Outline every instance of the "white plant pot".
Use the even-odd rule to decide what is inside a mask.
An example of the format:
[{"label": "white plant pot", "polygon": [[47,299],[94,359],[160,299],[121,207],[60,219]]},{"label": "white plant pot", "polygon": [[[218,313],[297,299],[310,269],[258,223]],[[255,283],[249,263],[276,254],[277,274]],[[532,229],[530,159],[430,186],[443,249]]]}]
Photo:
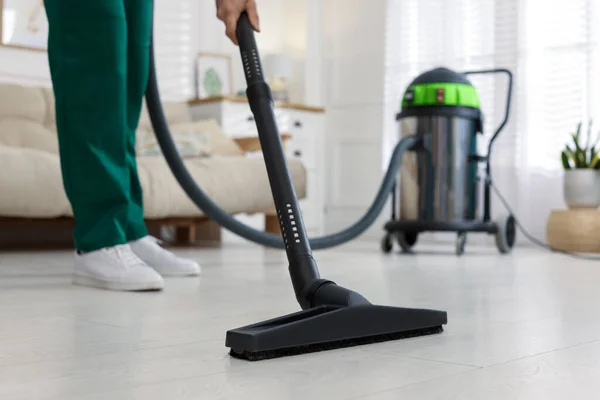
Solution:
[{"label": "white plant pot", "polygon": [[563,186],[564,198],[566,203],[569,208],[596,208],[600,207],[600,170],[588,169],[565,170]]}]

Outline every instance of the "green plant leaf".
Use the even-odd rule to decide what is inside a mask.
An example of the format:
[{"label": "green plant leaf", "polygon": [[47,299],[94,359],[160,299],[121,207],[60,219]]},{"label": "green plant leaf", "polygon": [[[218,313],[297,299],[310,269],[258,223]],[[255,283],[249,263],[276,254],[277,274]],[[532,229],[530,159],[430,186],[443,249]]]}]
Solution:
[{"label": "green plant leaf", "polygon": [[572,168],[577,168],[577,159],[575,153],[569,149],[568,149],[563,152],[566,156],[568,161],[569,160],[570,160],[569,164],[571,167]]},{"label": "green plant leaf", "polygon": [[586,168],[586,156],[585,151],[584,151],[580,149],[576,151],[577,164],[577,168]]},{"label": "green plant leaf", "polygon": [[596,154],[589,164],[589,168],[595,169],[599,164],[600,162],[600,156],[597,154]]},{"label": "green plant leaf", "polygon": [[567,151],[562,151],[561,154],[561,159],[564,169],[568,170],[572,169],[571,167],[569,155],[568,156]]},{"label": "green plant leaf", "polygon": [[572,161],[576,161],[575,154],[575,152],[571,149],[568,146],[564,151],[567,155]]},{"label": "green plant leaf", "polygon": [[579,142],[581,131],[581,125],[582,127],[581,121],[577,126],[575,133],[572,133],[571,136],[573,143],[575,147],[575,151],[577,151],[581,150],[581,147]]},{"label": "green plant leaf", "polygon": [[575,147],[575,150],[581,150],[581,148],[578,141],[577,134],[572,134],[573,143]]},{"label": "green plant leaf", "polygon": [[596,135],[596,139],[593,142],[592,146],[593,148],[597,148],[597,147],[600,142],[600,131],[599,134]]}]

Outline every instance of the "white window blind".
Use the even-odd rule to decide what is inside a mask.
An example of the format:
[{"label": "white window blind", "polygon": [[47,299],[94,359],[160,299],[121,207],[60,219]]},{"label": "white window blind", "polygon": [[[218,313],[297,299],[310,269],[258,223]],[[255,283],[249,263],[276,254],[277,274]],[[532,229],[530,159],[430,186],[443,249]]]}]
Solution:
[{"label": "white window blind", "polygon": [[155,0],[154,23],[154,40],[157,75],[161,96],[165,100],[187,100],[193,96],[193,49],[192,40],[194,16],[193,0]]},{"label": "white window blind", "polygon": [[[548,3],[532,0],[524,1],[522,12],[523,25],[519,53],[523,89],[519,92],[522,102],[526,107],[519,121],[521,131],[526,132],[527,144],[527,166],[533,168],[550,172],[560,170],[559,153],[578,123],[592,117],[598,105],[595,94],[597,87],[595,75],[600,75],[599,64],[593,61],[597,52],[597,40],[594,26],[599,24],[600,20],[597,16],[597,0],[582,0],[554,1],[550,7]],[[596,128],[600,127],[600,120],[597,119]]]}]

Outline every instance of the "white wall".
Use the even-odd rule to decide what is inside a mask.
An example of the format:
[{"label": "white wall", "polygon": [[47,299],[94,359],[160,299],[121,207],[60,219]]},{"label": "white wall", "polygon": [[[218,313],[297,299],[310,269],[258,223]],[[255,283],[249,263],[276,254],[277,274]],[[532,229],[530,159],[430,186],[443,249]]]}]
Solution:
[{"label": "white wall", "polygon": [[[216,6],[214,1],[203,1],[198,3],[200,17],[196,26],[197,52],[207,52],[228,54],[232,55],[232,60],[234,75],[234,91],[245,90],[245,79],[240,58],[239,50],[225,35],[225,25],[216,18]],[[284,40],[283,32],[284,28],[284,0],[258,0],[258,4],[261,21],[261,33],[257,33],[257,41],[262,54],[282,51]],[[296,0],[285,0],[292,2]]]},{"label": "white wall", "polygon": [[[308,103],[312,105],[321,105],[323,96],[313,94],[321,87],[320,82],[321,69],[320,64],[321,50],[320,43],[322,39],[320,21],[321,0],[258,0],[258,6],[261,22],[261,32],[256,35],[262,57],[270,53],[284,53],[293,59],[293,76],[288,83],[291,101],[301,103]],[[211,0],[199,4],[200,21],[197,25],[197,49],[201,52],[211,52],[228,54],[232,56],[234,75],[234,87],[236,91],[245,90],[245,80],[238,50],[224,34],[225,29],[223,23],[215,17],[216,11],[215,3]]]},{"label": "white wall", "polygon": [[[382,171],[385,104],[384,78],[385,74],[385,25],[386,1],[356,0],[330,0],[323,3],[323,78],[321,84],[325,92],[327,153],[331,155],[327,172],[328,190],[326,225],[327,232],[336,231],[357,220],[372,202],[382,177]],[[385,212],[366,235],[378,238],[382,233],[382,224],[389,215]]]},{"label": "white wall", "polygon": [[[290,57],[293,62],[293,76],[287,83],[287,87],[292,101],[299,102],[306,102],[306,97],[305,77],[306,69],[305,70],[309,39],[310,28],[318,23],[318,21],[309,21],[308,9],[309,1],[305,0],[286,0],[282,12],[283,30],[281,51]],[[309,45],[315,46],[314,42]]]}]

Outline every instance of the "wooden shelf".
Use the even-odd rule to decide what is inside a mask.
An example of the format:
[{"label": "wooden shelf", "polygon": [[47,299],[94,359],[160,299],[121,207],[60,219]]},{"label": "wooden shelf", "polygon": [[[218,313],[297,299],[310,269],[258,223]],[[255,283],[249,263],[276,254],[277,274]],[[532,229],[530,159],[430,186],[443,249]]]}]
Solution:
[{"label": "wooden shelf", "polygon": [[546,230],[546,235],[547,243],[554,249],[571,252],[594,253],[600,253],[600,211],[597,209],[572,209],[568,210],[553,210],[548,219]]},{"label": "wooden shelf", "polygon": [[[203,99],[197,99],[197,98],[188,100],[189,106],[204,104],[208,104],[218,102],[227,101],[241,103],[246,103],[248,102],[246,97],[238,96],[217,96]],[[275,106],[278,108],[282,108],[291,109],[310,112],[321,113],[325,112],[325,109],[321,107],[317,107],[294,103],[275,102]]]}]

